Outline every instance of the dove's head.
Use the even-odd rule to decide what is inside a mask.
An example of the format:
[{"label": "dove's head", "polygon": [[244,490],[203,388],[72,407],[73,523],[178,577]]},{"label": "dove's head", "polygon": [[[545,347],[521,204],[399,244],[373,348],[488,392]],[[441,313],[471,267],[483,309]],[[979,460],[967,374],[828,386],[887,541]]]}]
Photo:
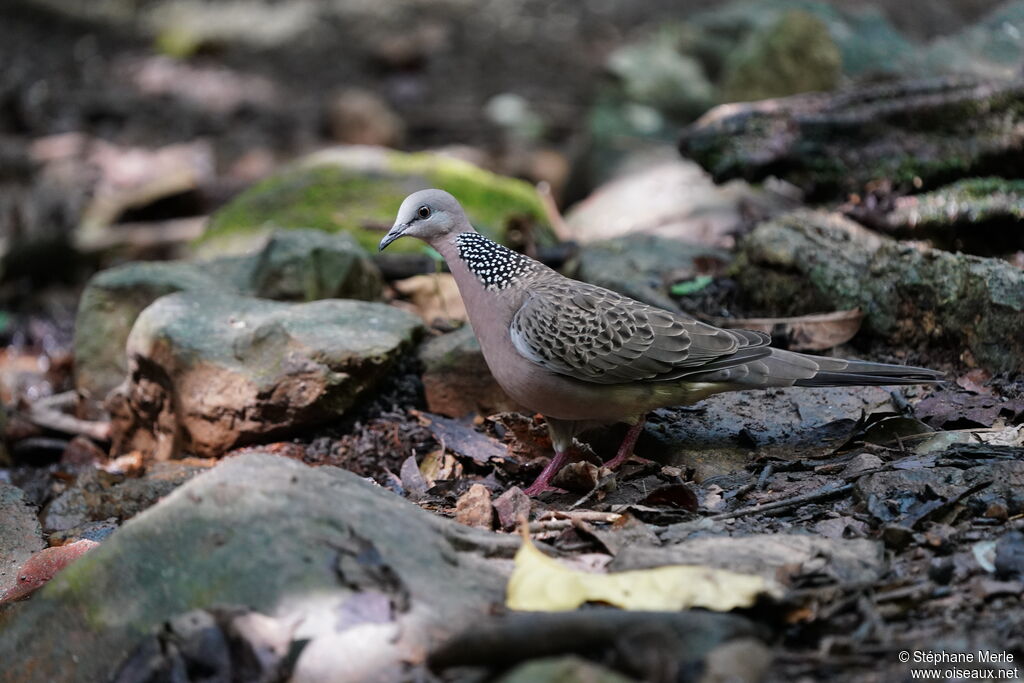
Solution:
[{"label": "dove's head", "polygon": [[442,190],[428,189],[411,194],[403,202],[398,212],[394,225],[380,243],[378,250],[382,250],[399,237],[408,236],[417,237],[432,245],[442,238],[472,229],[461,206],[452,195]]}]

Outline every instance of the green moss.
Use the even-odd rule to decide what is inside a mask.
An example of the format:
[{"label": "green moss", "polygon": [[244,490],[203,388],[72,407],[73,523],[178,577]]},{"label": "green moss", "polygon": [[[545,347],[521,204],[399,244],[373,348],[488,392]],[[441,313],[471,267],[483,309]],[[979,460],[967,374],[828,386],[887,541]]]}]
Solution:
[{"label": "green moss", "polygon": [[[253,186],[215,214],[200,244],[239,235],[259,235],[271,229],[309,227],[332,232],[347,231],[366,249],[374,251],[384,232],[391,224],[403,199],[411,192],[429,187],[439,187],[450,192],[459,199],[476,228],[496,240],[507,242],[507,230],[516,221],[527,221],[536,227],[535,236],[542,244],[554,243],[554,237],[545,220],[543,207],[534,189],[525,182],[495,175],[465,162],[426,153],[407,154],[385,150],[372,151],[369,158],[345,153],[313,157]],[[419,251],[420,245],[411,239],[393,244],[394,251]]]},{"label": "green moss", "polygon": [[941,189],[941,193],[965,199],[988,199],[992,195],[996,194],[1024,196],[1024,180],[1011,180],[994,177],[972,178],[963,180]]},{"label": "green moss", "polygon": [[727,101],[748,101],[788,95],[803,92],[833,89],[838,83],[842,66],[840,53],[826,26],[819,18],[801,10],[789,10],[769,27],[756,30],[726,59],[721,98]]},{"label": "green moss", "polygon": [[927,230],[933,233],[961,234],[964,239],[972,237],[982,239],[978,234],[964,234],[964,227],[998,223],[1002,226],[1017,225],[1024,217],[1024,181],[989,177],[968,179],[956,182],[918,196],[915,204],[897,210],[891,218],[892,224],[913,226],[917,230]]}]

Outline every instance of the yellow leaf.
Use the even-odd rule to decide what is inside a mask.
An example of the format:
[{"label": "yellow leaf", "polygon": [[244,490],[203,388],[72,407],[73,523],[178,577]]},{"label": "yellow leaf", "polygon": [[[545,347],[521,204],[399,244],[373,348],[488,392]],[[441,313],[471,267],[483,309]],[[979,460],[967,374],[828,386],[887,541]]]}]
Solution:
[{"label": "yellow leaf", "polygon": [[644,610],[667,611],[698,607],[719,611],[752,606],[760,594],[778,595],[781,591],[777,585],[758,576],[701,566],[678,565],[608,574],[590,574],[569,569],[540,552],[533,544],[524,528],[524,541],[515,558],[515,565],[508,584],[506,604],[511,609],[527,611],[564,611],[576,609],[585,602],[603,602],[628,610]]}]

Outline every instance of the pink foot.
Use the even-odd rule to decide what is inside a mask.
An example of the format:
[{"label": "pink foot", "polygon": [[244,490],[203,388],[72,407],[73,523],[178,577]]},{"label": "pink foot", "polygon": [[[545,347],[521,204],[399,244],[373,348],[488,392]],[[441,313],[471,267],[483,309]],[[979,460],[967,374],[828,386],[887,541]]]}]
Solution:
[{"label": "pink foot", "polygon": [[529,496],[535,496],[546,491],[553,490],[561,492],[563,490],[550,486],[550,481],[555,475],[564,465],[568,459],[567,454],[556,452],[555,455],[537,478],[524,492]]},{"label": "pink foot", "polygon": [[637,423],[629,428],[615,457],[603,465],[603,466],[613,470],[617,468],[627,461],[631,456],[636,442],[643,428],[646,419],[643,416]]}]

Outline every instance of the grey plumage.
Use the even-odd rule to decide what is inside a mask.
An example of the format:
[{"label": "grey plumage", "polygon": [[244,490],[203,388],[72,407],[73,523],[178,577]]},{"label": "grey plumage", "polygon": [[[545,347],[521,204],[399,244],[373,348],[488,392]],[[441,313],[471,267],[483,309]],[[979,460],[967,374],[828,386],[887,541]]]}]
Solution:
[{"label": "grey plumage", "polygon": [[455,278],[466,305],[468,315],[494,377],[516,401],[547,416],[557,454],[565,454],[573,435],[586,423],[620,421],[636,423],[649,409],[691,403],[721,391],[769,387],[913,384],[941,381],[942,374],[928,369],[807,355],[771,348],[769,335],[760,332],[722,329],[630,299],[613,291],[570,279],[475,232],[454,197],[439,190],[427,190],[410,195],[402,205],[394,227],[381,242],[381,250],[398,237],[409,235],[424,239],[442,254]]}]

